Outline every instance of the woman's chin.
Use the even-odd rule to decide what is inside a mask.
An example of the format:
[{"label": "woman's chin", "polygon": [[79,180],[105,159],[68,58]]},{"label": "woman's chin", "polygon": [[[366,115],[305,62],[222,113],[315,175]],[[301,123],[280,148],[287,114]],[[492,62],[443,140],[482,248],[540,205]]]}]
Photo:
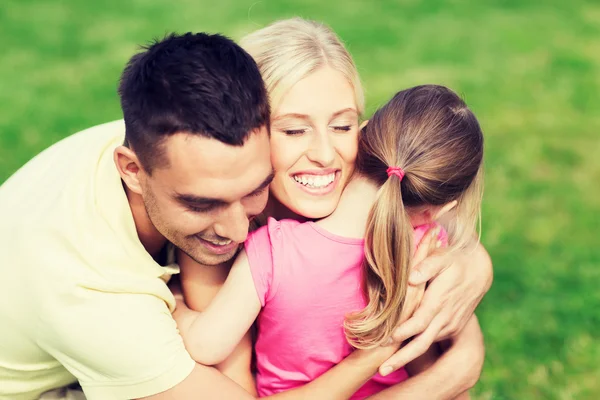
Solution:
[{"label": "woman's chin", "polygon": [[286,185],[285,190],[281,191],[279,196],[272,185],[271,190],[272,201],[279,206],[273,209],[273,216],[278,219],[286,218],[315,220],[324,218],[332,214],[338,205],[341,195],[341,186],[338,180],[333,190],[329,190],[324,193],[307,192],[306,188],[299,188],[296,182],[288,186]]},{"label": "woman's chin", "polygon": [[291,209],[294,213],[300,216],[310,220],[315,220],[324,218],[332,214],[337,206],[338,201],[333,200],[325,201],[317,201],[313,200],[312,202],[308,201],[304,202],[297,202]]}]

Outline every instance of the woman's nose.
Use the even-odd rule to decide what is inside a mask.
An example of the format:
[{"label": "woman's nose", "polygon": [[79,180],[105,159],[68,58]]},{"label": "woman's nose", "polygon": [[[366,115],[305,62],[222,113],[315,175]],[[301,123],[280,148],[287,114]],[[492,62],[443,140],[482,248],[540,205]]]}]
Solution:
[{"label": "woman's nose", "polygon": [[328,134],[329,133],[317,132],[311,144],[311,148],[307,154],[307,157],[312,161],[324,167],[332,165],[335,159],[335,150]]}]

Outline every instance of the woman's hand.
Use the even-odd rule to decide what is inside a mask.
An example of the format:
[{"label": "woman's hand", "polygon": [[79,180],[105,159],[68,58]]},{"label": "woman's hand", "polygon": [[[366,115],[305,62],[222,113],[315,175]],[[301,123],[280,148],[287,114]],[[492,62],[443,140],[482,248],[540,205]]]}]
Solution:
[{"label": "woman's hand", "polygon": [[461,331],[473,315],[475,309],[492,284],[492,266],[491,261],[483,246],[478,245],[475,249],[464,254],[450,254],[440,251],[428,257],[423,261],[415,265],[411,273],[409,284],[417,287],[429,282],[422,301],[412,317],[393,332],[393,340],[400,343],[412,337],[412,341],[402,348],[381,366],[380,371],[394,371],[425,353],[433,343],[455,336]]},{"label": "woman's hand", "polygon": [[483,367],[485,352],[483,338],[476,316],[473,315],[459,334],[447,341],[449,346],[436,362],[424,371],[369,398],[370,399],[424,399],[433,400],[468,399],[468,391],[477,383]]}]

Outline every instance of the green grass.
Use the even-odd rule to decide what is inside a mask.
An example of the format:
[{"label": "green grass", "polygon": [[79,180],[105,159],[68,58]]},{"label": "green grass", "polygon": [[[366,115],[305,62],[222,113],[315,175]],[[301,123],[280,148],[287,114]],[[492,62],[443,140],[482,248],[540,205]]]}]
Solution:
[{"label": "green grass", "polygon": [[397,90],[420,83],[445,83],[463,95],[482,121],[487,141],[483,240],[495,264],[495,284],[478,311],[487,342],[487,358],[482,377],[474,392],[474,399],[596,399],[600,390],[600,311],[600,254],[595,226],[600,220],[600,112],[600,5],[596,2],[553,0],[462,1],[458,0],[352,1],[195,0],[78,1],[4,0],[0,12],[0,183],[36,153],[61,138],[86,127],[121,117],[115,89],[122,67],[140,44],[171,31],[218,31],[237,38],[276,19],[297,15],[326,21],[344,39],[355,58],[366,87],[369,113],[385,101]]}]

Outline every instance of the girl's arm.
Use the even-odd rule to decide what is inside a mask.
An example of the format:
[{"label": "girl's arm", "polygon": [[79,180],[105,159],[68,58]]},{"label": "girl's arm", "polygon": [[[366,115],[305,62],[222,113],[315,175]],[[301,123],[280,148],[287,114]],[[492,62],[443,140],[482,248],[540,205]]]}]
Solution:
[{"label": "girl's arm", "polygon": [[[381,363],[397,350],[397,345],[386,346],[367,351],[358,350],[352,353],[340,363],[316,379],[300,387],[268,397],[276,399],[289,400],[311,399],[346,400],[374,375]],[[194,399],[207,393],[206,388],[196,387],[177,398],[188,399]],[[193,313],[182,300],[178,299],[177,312],[184,313]],[[237,396],[241,399],[246,397]]]},{"label": "girl's arm", "polygon": [[244,337],[234,350],[223,362],[219,363],[216,367],[219,371],[245,389],[249,394],[256,396],[256,384],[251,368],[253,352],[253,343],[251,331],[248,331]]},{"label": "girl's arm", "polygon": [[178,325],[186,347],[193,359],[202,364],[213,365],[223,362],[233,351],[252,325],[260,310],[261,306],[254,284],[246,254],[242,250],[235,261],[223,286],[203,312],[197,312],[183,306],[178,306],[173,315]]},{"label": "girl's arm", "polygon": [[[315,399],[340,400],[349,398],[353,394],[368,380],[374,375],[381,364],[398,349],[394,346],[380,348],[370,351],[355,351],[339,364],[315,380],[301,387],[269,397],[277,399]],[[230,280],[236,272],[235,268],[247,263],[247,259],[244,254],[244,262],[236,259],[236,266],[231,269],[232,276],[228,278],[229,269],[227,265],[207,268],[198,264],[185,255],[178,258],[181,269],[181,282],[187,305],[179,299],[175,316],[178,324],[187,318],[195,318],[197,314],[187,308],[190,306],[197,310],[205,310],[214,309],[211,301],[223,286],[222,291],[226,290],[225,286],[232,286]],[[250,374],[251,345],[247,334],[242,342],[226,360],[217,366],[221,372],[242,386],[252,394],[255,390],[248,380],[253,378]],[[194,334],[191,329],[180,326],[181,333],[184,338],[190,334]],[[237,358],[236,353],[241,346],[248,351],[242,352],[243,356]],[[257,297],[255,291],[253,295]]]},{"label": "girl's arm", "polygon": [[[200,265],[183,252],[178,251],[177,259],[181,269],[180,278],[185,304],[194,311],[204,311],[222,287],[231,268],[233,260],[219,266],[208,266]],[[248,332],[230,355],[222,362],[215,366],[219,371],[239,385],[252,395],[256,395],[256,387],[254,377],[251,370],[251,366],[253,354],[253,342],[251,333]]]},{"label": "girl's arm", "polygon": [[[221,290],[211,304],[209,295],[219,290],[220,281],[224,280],[228,270],[224,268],[221,277],[212,277],[200,276],[202,267],[191,260],[180,260],[182,271],[182,283],[187,301],[195,307],[206,310],[202,313],[196,313],[188,309],[185,304],[179,303],[175,316],[187,346],[192,346],[189,335],[196,335],[195,331],[211,325],[209,318],[213,312],[217,315],[237,315],[230,318],[242,318],[238,314],[244,308],[236,302],[247,302],[249,297],[256,302],[251,314],[250,320],[243,329],[245,332],[260,310],[260,305],[253,283],[245,253],[241,253],[231,270]],[[377,372],[380,365],[398,349],[397,344],[366,351],[355,351],[339,364],[311,382],[301,387],[269,397],[277,399],[346,399],[350,397]],[[406,315],[410,315],[420,300],[424,286],[409,288]],[[215,327],[214,331],[204,333],[203,340],[220,338],[225,332],[221,331],[222,327]],[[240,292],[247,293],[245,286],[250,286],[252,296],[242,296]],[[225,301],[228,296],[237,297],[237,301]],[[245,371],[249,371],[249,367],[244,367],[244,363],[239,363]],[[201,292],[205,295],[192,296],[192,293]],[[205,337],[212,333],[216,337]]]}]

